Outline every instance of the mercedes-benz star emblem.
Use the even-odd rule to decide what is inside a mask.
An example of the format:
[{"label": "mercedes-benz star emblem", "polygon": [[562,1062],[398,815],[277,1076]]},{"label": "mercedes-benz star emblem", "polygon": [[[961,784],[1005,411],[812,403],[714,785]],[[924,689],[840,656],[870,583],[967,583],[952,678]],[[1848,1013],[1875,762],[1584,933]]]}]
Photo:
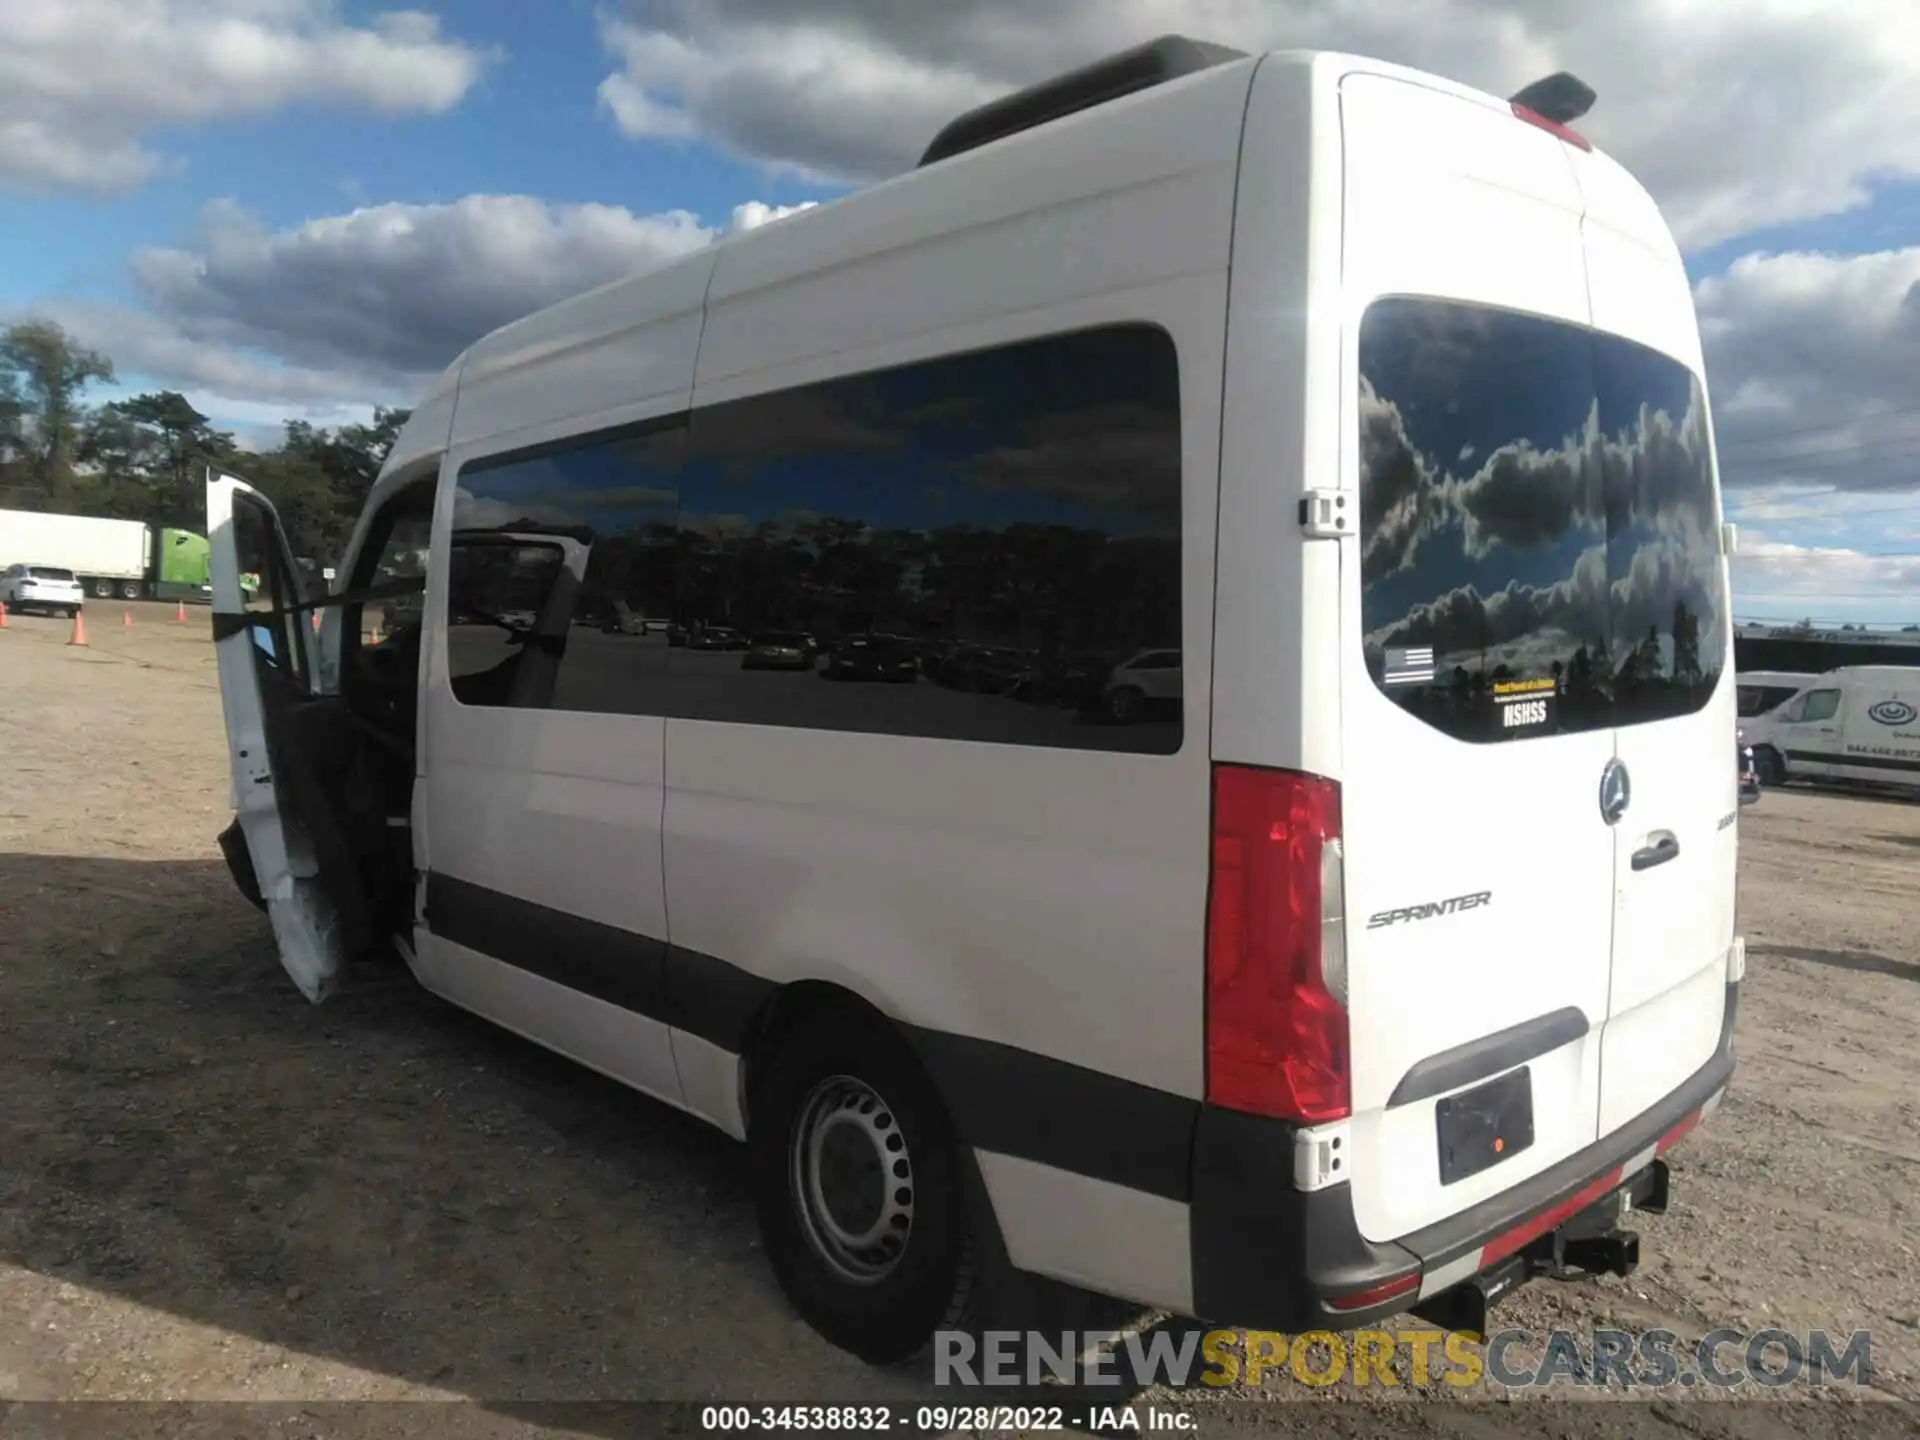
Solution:
[{"label": "mercedes-benz star emblem", "polygon": [[1599,786],[1599,804],[1605,822],[1610,825],[1616,823],[1628,808],[1631,792],[1629,773],[1618,757],[1609,759],[1603,770]]}]

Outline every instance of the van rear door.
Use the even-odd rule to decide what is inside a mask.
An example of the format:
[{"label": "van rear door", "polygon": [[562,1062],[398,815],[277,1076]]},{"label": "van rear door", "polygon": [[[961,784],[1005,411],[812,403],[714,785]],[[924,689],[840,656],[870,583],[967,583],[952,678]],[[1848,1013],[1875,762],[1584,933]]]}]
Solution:
[{"label": "van rear door", "polygon": [[[1501,111],[1396,77],[1350,74],[1343,81],[1346,435],[1342,447],[1361,476],[1359,545],[1342,583],[1341,769],[1351,1050],[1351,1193],[1360,1233],[1384,1241],[1467,1209],[1594,1142],[1599,1104],[1599,1026],[1607,1014],[1612,946],[1615,838],[1601,805],[1615,746],[1607,695],[1609,592],[1604,487],[1591,459],[1595,390],[1578,192],[1558,139]],[[1476,1136],[1474,1111],[1492,1111],[1498,1125]]]},{"label": "van rear door", "polygon": [[1630,798],[1616,825],[1616,898],[1612,982],[1601,1053],[1600,1134],[1610,1133],[1670,1093],[1710,1059],[1719,1043],[1725,1010],[1726,956],[1733,939],[1738,807],[1737,692],[1731,675],[1731,625],[1706,393],[1691,294],[1680,255],[1645,190],[1607,156],[1567,148],[1583,193],[1583,236],[1595,333],[1596,457],[1607,487],[1610,659],[1617,753]]}]

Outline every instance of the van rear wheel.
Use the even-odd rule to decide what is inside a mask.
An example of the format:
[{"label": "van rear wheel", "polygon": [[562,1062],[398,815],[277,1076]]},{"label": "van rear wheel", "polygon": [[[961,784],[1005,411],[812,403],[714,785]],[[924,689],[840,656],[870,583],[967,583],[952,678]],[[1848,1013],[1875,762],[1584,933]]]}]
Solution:
[{"label": "van rear wheel", "polygon": [[831,1342],[878,1366],[910,1360],[927,1346],[936,1330],[965,1325],[975,1289],[976,1263],[965,1203],[958,1143],[944,1107],[903,1040],[881,1023],[846,1013],[830,1013],[806,1022],[783,1041],[753,1082],[748,1142],[753,1189],[764,1244],[783,1290],[807,1322]]}]

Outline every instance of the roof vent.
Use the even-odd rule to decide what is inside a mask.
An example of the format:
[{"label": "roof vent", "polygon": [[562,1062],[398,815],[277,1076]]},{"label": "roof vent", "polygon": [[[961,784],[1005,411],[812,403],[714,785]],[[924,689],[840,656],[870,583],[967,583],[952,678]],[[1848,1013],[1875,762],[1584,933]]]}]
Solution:
[{"label": "roof vent", "polygon": [[1522,108],[1558,125],[1567,126],[1586,115],[1597,98],[1594,90],[1569,72],[1559,72],[1531,84],[1510,97],[1510,104]]},{"label": "roof vent", "polygon": [[947,124],[930,143],[918,164],[923,167],[1045,123],[1246,56],[1244,52],[1220,45],[1170,34],[1001,98],[964,113]]}]

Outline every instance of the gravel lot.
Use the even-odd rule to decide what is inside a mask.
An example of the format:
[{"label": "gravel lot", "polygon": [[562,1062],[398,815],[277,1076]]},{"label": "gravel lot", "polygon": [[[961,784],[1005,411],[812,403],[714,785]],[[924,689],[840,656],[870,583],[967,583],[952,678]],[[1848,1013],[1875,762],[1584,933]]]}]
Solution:
[{"label": "gravel lot", "polygon": [[[759,1253],[739,1155],[723,1137],[431,999],[396,967],[318,1009],[304,1004],[276,966],[266,922],[233,891],[213,840],[229,816],[220,713],[204,609],[179,626],[166,606],[96,606],[86,650],[67,647],[65,622],[17,616],[0,636],[0,1299],[0,1400],[482,1400],[485,1406],[357,1411],[356,1431],[510,1434],[532,1427],[611,1434],[591,1413],[528,1412],[526,1402],[639,1398],[948,1400],[913,1374],[877,1374],[826,1346],[788,1312]],[[1920,988],[1920,807],[1899,799],[1782,792],[1743,814],[1742,910],[1752,958],[1738,1034],[1742,1065],[1727,1104],[1677,1152],[1675,1208],[1642,1224],[1644,1267],[1629,1280],[1531,1284],[1500,1310],[1499,1321],[1538,1332],[1565,1326],[1871,1330],[1875,1394],[1920,1402]],[[1313,1391],[1281,1379],[1267,1393],[1323,1403],[1259,1408],[1268,1427],[1369,1432],[1369,1412],[1345,1386]],[[1499,1433],[1563,1434],[1601,1406],[1503,1406]],[[1832,1433],[1838,1406],[1770,1404],[1764,1419],[1784,1434]],[[73,1412],[20,1410],[0,1431],[53,1434]],[[1655,1410],[1681,1431],[1724,1433],[1693,1418],[1709,1407],[1663,1402]],[[1050,1323],[1082,1323],[1074,1297],[1046,1293]],[[1457,1427],[1437,1406],[1399,1417],[1435,1434]]]}]

